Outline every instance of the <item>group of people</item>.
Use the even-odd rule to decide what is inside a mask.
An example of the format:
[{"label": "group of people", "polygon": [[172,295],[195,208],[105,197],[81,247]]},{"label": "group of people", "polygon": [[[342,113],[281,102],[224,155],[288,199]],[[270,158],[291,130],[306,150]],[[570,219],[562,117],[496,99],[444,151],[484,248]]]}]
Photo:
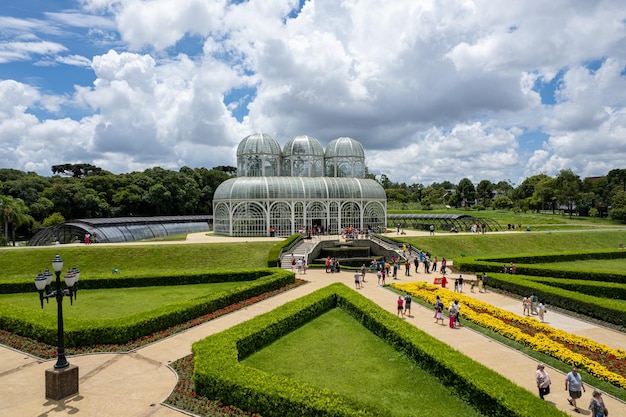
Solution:
[{"label": "group of people", "polygon": [[406,315],[410,317],[411,308],[412,300],[411,295],[407,293],[404,297],[401,295],[398,296],[397,303],[397,315],[403,317]]},{"label": "group of people", "polygon": [[307,262],[305,258],[303,257],[296,259],[294,255],[292,253],[291,258],[291,266],[292,272],[298,271],[296,272],[299,274],[306,274],[307,266]]},{"label": "group of people", "polygon": [[[569,404],[573,406],[576,413],[582,413],[576,401],[582,397],[582,393],[586,391],[582,378],[575,365],[565,377],[565,390],[568,391],[569,396],[567,400]],[[539,397],[544,400],[546,395],[550,394],[551,379],[545,368],[544,363],[538,363],[535,375],[536,382],[539,392]],[[602,398],[602,393],[598,390],[594,390],[588,407],[591,412],[591,417],[601,417],[608,416],[608,410]]]},{"label": "group of people", "polygon": [[[460,322],[459,318],[460,314],[460,306],[458,300],[453,300],[450,304],[448,308],[449,326],[451,328],[457,328],[460,326]],[[437,294],[434,306],[434,323],[441,323],[441,325],[444,325],[444,312],[445,308],[443,303]]]},{"label": "group of people", "polygon": [[543,322],[547,308],[544,302],[540,300],[535,294],[531,294],[533,295],[523,297],[522,302],[523,311],[523,315],[526,316],[537,315],[539,319]]},{"label": "group of people", "polygon": [[501,273],[508,274],[516,274],[516,266],[514,262],[511,262],[509,267],[505,264],[504,263],[501,269]]},{"label": "group of people", "polygon": [[98,239],[97,234],[95,231],[93,234],[87,233],[84,235],[84,241],[85,245],[89,245],[93,243],[98,243]]},{"label": "group of people", "polygon": [[327,257],[325,261],[325,269],[326,273],[336,273],[340,272],[340,263],[338,259],[334,257]]}]

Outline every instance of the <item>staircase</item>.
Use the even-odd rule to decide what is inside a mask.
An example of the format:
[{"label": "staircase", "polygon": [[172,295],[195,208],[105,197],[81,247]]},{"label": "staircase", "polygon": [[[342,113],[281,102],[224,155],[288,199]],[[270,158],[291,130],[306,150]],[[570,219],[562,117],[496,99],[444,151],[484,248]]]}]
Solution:
[{"label": "staircase", "polygon": [[292,268],[291,262],[292,254],[296,261],[300,258],[304,258],[309,263],[308,259],[308,255],[314,248],[319,242],[314,238],[310,240],[303,240],[298,244],[292,248],[290,252],[284,253],[281,257],[281,267],[287,270],[291,270]]}]

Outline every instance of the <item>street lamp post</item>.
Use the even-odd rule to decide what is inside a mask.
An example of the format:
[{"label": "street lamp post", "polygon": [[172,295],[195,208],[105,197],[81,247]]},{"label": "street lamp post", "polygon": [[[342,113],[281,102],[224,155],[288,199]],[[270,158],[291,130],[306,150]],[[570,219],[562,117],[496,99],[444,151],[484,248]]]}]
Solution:
[{"label": "street lamp post", "polygon": [[53,368],[46,370],[46,398],[57,400],[61,399],[78,392],[78,367],[71,365],[67,360],[65,355],[63,309],[63,297],[68,296],[72,305],[77,292],[80,273],[75,267],[69,270],[64,277],[65,279],[66,288],[62,290],[60,277],[63,266],[63,261],[58,253],[52,261],[53,269],[56,276],[55,289],[51,291],[52,275],[48,269],[43,273],[39,273],[35,280],[35,284],[39,294],[42,309],[44,297],[47,303],[49,298],[56,298],[57,304],[57,334],[58,338],[57,355],[57,361]]}]

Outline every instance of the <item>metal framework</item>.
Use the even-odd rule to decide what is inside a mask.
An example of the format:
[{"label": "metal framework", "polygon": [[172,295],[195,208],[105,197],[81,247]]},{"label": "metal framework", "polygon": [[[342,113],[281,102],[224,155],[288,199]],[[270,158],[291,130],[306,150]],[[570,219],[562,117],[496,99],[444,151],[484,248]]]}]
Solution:
[{"label": "metal framework", "polygon": [[502,230],[501,226],[496,220],[481,218],[476,218],[472,216],[463,214],[390,214],[387,216],[388,222],[388,227],[395,227],[399,224],[401,228],[408,228],[420,230],[429,230],[430,225],[434,225],[436,230],[450,231],[454,228],[461,232],[470,231],[473,225],[479,225],[479,230],[484,223],[486,231],[497,231]]},{"label": "metal framework", "polygon": [[300,232],[319,228],[326,233],[335,234],[350,226],[358,229],[382,230],[386,221],[386,195],[378,183],[370,179],[350,178],[266,177],[248,178],[230,179],[220,185],[214,196],[214,233],[232,236],[267,236],[271,227],[278,236],[285,236]]},{"label": "metal framework", "polygon": [[84,242],[84,237],[88,232],[92,237],[96,236],[99,243],[116,243],[150,239],[178,234],[209,231],[213,216],[207,215],[190,215],[187,216],[124,217],[112,218],[78,219],[69,221],[59,225],[49,227],[38,232],[28,242],[28,246],[43,246],[58,243],[62,244]]},{"label": "metal framework", "polygon": [[325,151],[316,138],[304,135],[295,137],[286,144],[282,151],[276,141],[268,134],[256,133],[243,139],[237,149],[238,177],[221,183],[213,197],[214,233],[232,236],[265,236],[273,233],[280,236],[309,231],[321,230],[325,233],[337,234],[345,228],[368,229],[378,231],[384,229],[386,222],[386,195],[381,185],[373,180],[364,178],[365,174],[364,150],[361,144],[352,138],[340,137],[330,142]]}]

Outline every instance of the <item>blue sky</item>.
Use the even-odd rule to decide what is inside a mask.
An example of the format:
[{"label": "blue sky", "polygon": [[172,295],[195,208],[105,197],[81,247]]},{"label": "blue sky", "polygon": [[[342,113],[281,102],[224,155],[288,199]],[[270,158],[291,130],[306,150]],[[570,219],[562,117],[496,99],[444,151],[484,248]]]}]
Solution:
[{"label": "blue sky", "polygon": [[582,177],[602,175],[615,168],[625,168],[626,153],[626,9],[615,1],[415,1],[354,0],[350,1],[254,0],[249,1],[177,0],[7,0],[0,5],[0,166],[51,175],[50,166],[63,163],[91,163],[118,174],[158,166],[169,169],[234,165],[236,146],[243,137],[258,132],[270,134],[282,145],[298,134],[316,137],[323,145],[340,136],[350,136],[364,144],[369,172],[387,175],[392,181],[425,184],[462,179],[520,182],[523,178],[541,173],[556,175],[561,169],[571,169]]}]

